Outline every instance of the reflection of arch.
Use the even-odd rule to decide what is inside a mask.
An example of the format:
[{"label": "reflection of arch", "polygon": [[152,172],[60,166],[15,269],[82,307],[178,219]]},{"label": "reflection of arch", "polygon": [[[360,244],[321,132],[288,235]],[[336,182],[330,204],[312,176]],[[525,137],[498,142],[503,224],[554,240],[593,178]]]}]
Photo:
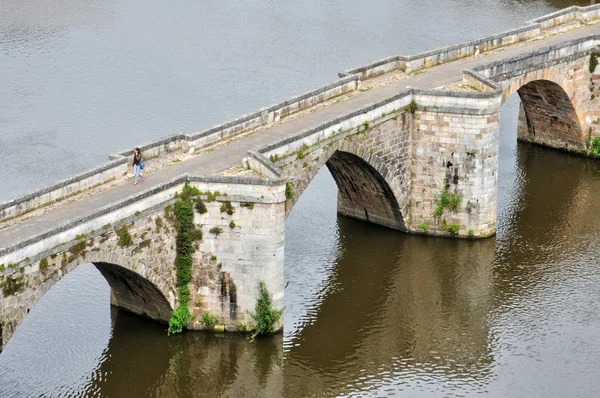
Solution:
[{"label": "reflection of arch", "polygon": [[566,91],[557,83],[547,80],[534,80],[520,87],[517,91],[521,99],[526,127],[521,129],[520,139],[531,142],[540,143],[557,148],[569,148],[582,149],[584,145],[584,137],[580,121],[572,101]]}]

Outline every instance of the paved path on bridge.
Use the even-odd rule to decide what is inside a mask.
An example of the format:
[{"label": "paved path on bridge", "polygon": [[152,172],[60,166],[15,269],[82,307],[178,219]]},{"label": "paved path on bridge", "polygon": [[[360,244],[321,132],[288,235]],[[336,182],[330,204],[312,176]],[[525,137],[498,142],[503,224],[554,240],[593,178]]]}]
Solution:
[{"label": "paved path on bridge", "polygon": [[136,186],[131,183],[124,184],[73,203],[61,206],[47,213],[0,231],[0,249],[10,247],[26,239],[64,223],[86,215],[100,208],[123,199],[140,191],[168,181],[185,173],[192,173],[198,175],[211,175],[239,164],[249,151],[315,126],[375,102],[394,95],[408,86],[419,89],[431,89],[447,85],[462,80],[462,71],[489,62],[507,58],[569,40],[593,34],[600,34],[600,23],[583,27],[540,40],[527,42],[508,47],[503,51],[482,54],[478,57],[467,58],[427,69],[421,74],[411,76],[404,80],[377,87],[335,104],[330,105],[293,120],[288,121],[202,155],[163,169],[147,176],[145,182]]}]

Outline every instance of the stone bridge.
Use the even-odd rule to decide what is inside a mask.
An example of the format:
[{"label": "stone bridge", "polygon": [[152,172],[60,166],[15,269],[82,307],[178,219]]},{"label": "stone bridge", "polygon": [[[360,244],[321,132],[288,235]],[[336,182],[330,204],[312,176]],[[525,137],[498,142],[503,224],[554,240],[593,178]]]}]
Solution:
[{"label": "stone bridge", "polygon": [[175,258],[180,242],[173,207],[185,185],[198,189],[195,200],[205,203],[194,211],[194,226],[203,233],[194,237],[188,305],[191,316],[186,327],[193,329],[211,328],[202,318],[208,315],[230,332],[254,326],[249,313],[257,303],[259,281],[265,282],[276,308],[283,308],[285,220],[299,197],[321,167],[328,166],[339,188],[338,210],[341,214],[410,233],[466,238],[484,238],[495,234],[498,156],[499,113],[502,103],[516,92],[521,98],[518,139],[591,157],[600,153],[600,116],[596,49],[600,41],[600,5],[571,7],[526,23],[523,27],[496,35],[411,56],[397,55],[341,74],[336,82],[205,131],[170,137],[142,146],[150,172],[144,185],[133,187],[129,181],[131,159],[128,151],[111,155],[109,163],[0,205],[0,331],[2,346],[7,343],[24,317],[46,291],[81,263],[92,262],[112,287],[111,301],[114,305],[165,323],[180,303]]}]

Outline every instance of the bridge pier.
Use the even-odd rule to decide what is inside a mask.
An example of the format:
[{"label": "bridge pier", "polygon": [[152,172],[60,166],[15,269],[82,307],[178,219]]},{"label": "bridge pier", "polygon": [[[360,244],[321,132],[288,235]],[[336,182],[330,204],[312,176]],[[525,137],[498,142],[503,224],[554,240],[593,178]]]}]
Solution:
[{"label": "bridge pier", "polygon": [[[272,297],[272,306],[276,309],[283,308],[284,275],[285,187],[283,181],[236,178],[190,178],[184,176],[161,187],[140,193],[138,197],[68,225],[57,227],[53,234],[42,235],[11,250],[0,251],[0,351],[8,341],[24,318],[46,291],[80,264],[88,262],[94,264],[111,287],[111,304],[123,309],[166,324],[179,303],[175,261],[178,242],[178,227],[172,208],[186,182],[199,190],[196,199],[203,199],[206,207],[202,213],[195,207],[193,223],[203,235],[194,241],[190,274],[188,307],[191,316],[186,329],[211,329],[205,318],[205,314],[217,324],[225,326],[228,331],[251,330],[254,323],[250,314],[255,308],[259,294],[258,285],[263,281]],[[283,324],[282,318],[274,327],[280,330]]]}]

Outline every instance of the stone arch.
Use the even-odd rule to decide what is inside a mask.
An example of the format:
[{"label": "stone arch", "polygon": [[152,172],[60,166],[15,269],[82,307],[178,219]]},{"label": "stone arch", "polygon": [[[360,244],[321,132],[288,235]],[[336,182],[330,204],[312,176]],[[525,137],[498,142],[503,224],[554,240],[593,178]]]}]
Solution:
[{"label": "stone arch", "polygon": [[89,235],[85,238],[63,244],[51,251],[47,251],[24,259],[11,269],[11,273],[4,275],[4,282],[8,278],[16,282],[12,291],[0,294],[0,313],[1,319],[0,330],[1,348],[7,343],[22,321],[42,296],[66,275],[83,263],[93,263],[111,286],[111,304],[140,315],[162,322],[167,322],[175,305],[177,296],[175,276],[173,272],[174,250],[168,249],[175,245],[175,234],[165,226],[160,232],[154,228],[155,222],[152,217],[141,217],[134,223],[127,224],[130,233],[131,243],[126,245],[118,245],[119,236],[115,231],[97,231],[94,236]]},{"label": "stone arch", "polygon": [[511,95],[517,92],[521,100],[519,128],[519,140],[571,151],[581,152],[585,151],[586,111],[590,106],[585,106],[584,101],[589,100],[589,91],[586,86],[582,88],[583,83],[578,81],[565,68],[551,68],[528,73],[504,83],[502,102],[506,101]]},{"label": "stone arch", "polygon": [[305,167],[299,177],[294,180],[294,196],[288,203],[286,214],[290,213],[295,203],[320,169],[325,166],[330,170],[338,188],[338,212],[344,215],[380,225],[403,231],[407,230],[404,216],[407,200],[404,193],[396,179],[398,175],[392,175],[385,163],[371,150],[372,146],[364,145],[354,139],[344,139],[336,142],[320,151],[316,151],[312,156],[313,162],[303,162],[303,164],[311,163],[310,167]]},{"label": "stone arch", "polygon": [[115,259],[116,256],[106,256],[101,254],[92,256],[87,260],[94,265],[106,280],[111,289],[111,304],[118,307],[142,316],[161,322],[168,322],[174,307],[175,293],[162,278],[143,263],[135,264],[133,259]]},{"label": "stone arch", "polygon": [[381,171],[361,158],[351,153],[337,150],[329,159],[326,164],[338,187],[338,212],[344,215],[400,230],[406,230],[404,219],[397,200]]}]

